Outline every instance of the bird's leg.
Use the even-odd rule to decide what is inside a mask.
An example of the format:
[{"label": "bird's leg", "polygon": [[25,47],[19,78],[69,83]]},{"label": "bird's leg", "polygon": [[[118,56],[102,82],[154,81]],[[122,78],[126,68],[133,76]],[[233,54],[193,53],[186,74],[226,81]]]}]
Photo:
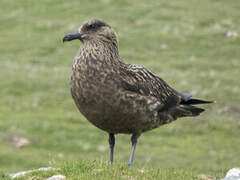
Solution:
[{"label": "bird's leg", "polygon": [[131,138],[132,146],[130,155],[128,163],[128,165],[130,168],[133,164],[134,154],[137,142],[138,138],[139,138],[140,134],[133,134]]},{"label": "bird's leg", "polygon": [[113,133],[109,133],[109,139],[110,153],[110,161],[111,165],[113,162],[114,148],[115,142],[115,138]]}]

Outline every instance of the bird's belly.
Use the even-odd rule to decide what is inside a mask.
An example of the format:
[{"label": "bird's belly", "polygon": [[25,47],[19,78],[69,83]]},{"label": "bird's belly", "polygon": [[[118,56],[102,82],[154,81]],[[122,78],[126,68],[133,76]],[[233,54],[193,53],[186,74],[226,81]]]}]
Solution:
[{"label": "bird's belly", "polygon": [[71,82],[71,90],[72,96],[80,112],[85,116],[87,120],[97,127],[107,132],[112,133],[139,133],[153,129],[159,126],[159,122],[150,114],[146,113],[140,109],[139,110],[131,104],[131,101],[127,104],[121,100],[117,87],[102,87],[102,85],[96,86],[98,82],[92,82],[92,84],[81,81],[83,80],[78,80],[76,85],[76,82]]},{"label": "bird's belly", "polygon": [[[103,108],[101,108],[94,106],[86,104],[80,104],[75,102],[77,105],[80,112],[85,116],[87,120],[93,124],[95,126],[109,133],[115,133],[113,134],[121,133],[128,134],[137,133],[141,133],[155,128],[159,126],[159,123],[155,121],[155,122],[150,119],[144,119],[138,114],[121,114],[121,108],[114,109],[114,108],[107,107],[106,105],[98,103],[99,106],[103,106]],[[98,108],[98,110],[95,109]]]}]

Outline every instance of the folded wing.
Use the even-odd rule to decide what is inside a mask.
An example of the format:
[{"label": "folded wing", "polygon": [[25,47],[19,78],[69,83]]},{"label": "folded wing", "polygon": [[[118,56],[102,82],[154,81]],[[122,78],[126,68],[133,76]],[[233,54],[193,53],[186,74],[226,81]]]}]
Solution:
[{"label": "folded wing", "polygon": [[196,116],[205,110],[192,105],[200,104],[213,103],[210,101],[206,101],[198,99],[193,99],[191,94],[181,93],[175,90],[168,85],[164,80],[150,72],[146,68],[139,66],[128,64],[120,68],[120,71],[122,87],[126,90],[137,93],[147,96],[152,96],[158,99],[159,102],[164,105],[158,112],[169,112],[175,118],[189,116]]}]

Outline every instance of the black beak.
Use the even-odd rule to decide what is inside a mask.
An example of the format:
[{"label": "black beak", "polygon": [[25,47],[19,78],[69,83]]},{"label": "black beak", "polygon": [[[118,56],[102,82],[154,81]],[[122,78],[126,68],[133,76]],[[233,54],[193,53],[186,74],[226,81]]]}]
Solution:
[{"label": "black beak", "polygon": [[78,31],[74,31],[74,32],[69,33],[64,36],[63,39],[63,43],[66,41],[71,41],[77,39],[81,40],[82,34],[81,35]]}]

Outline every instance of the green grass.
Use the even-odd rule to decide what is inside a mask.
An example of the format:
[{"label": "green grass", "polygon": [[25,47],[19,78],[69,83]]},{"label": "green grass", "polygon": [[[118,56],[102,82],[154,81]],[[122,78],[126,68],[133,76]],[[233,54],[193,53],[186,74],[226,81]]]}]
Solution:
[{"label": "green grass", "polygon": [[[44,0],[40,1],[22,0],[15,1],[1,0],[0,5],[0,100],[0,172],[8,173],[48,166],[59,167],[64,174],[74,179],[80,176],[98,179],[100,176],[110,180],[113,175],[117,180],[122,175],[131,176],[135,179],[153,179],[159,177],[163,179],[191,179],[202,173],[222,177],[226,170],[239,165],[240,159],[240,84],[239,80],[240,74],[240,37],[226,37],[225,33],[229,31],[236,31],[240,35],[240,20],[239,16],[240,2],[233,0],[184,0],[160,1],[134,0],[130,1],[122,0],[102,0],[98,1],[78,0],[67,1],[61,0]],[[197,118],[180,119],[173,123],[159,128],[141,136],[136,152],[135,168],[129,170],[125,167],[130,151],[130,136],[120,134],[116,138],[116,150],[115,154],[117,165],[111,168],[102,163],[91,163],[95,160],[105,162],[108,158],[108,149],[107,134],[92,126],[78,111],[71,98],[69,87],[69,79],[73,58],[80,45],[77,41],[70,43],[63,44],[61,40],[64,34],[75,30],[85,21],[93,17],[103,19],[113,26],[119,37],[119,46],[121,57],[127,62],[145,66],[166,80],[173,87],[184,92],[191,92],[197,97],[205,99],[216,100],[216,104],[203,106],[208,110]],[[10,139],[14,136],[21,136],[29,138],[32,144],[23,148],[16,148]],[[137,169],[144,167],[149,172],[145,174],[138,173]],[[91,170],[95,168],[104,170],[95,174]],[[166,45],[166,49],[161,48],[162,43]]]},{"label": "green grass", "polygon": [[[126,180],[133,180],[135,179],[140,180],[144,180],[148,179],[155,180],[159,179],[168,180],[174,180],[179,179],[184,180],[188,179],[189,180],[200,180],[199,177],[194,174],[196,172],[195,169],[190,169],[184,168],[180,169],[172,168],[148,168],[144,167],[138,168],[140,167],[129,168],[123,163],[118,163],[111,166],[108,162],[100,161],[80,161],[78,162],[70,162],[64,163],[62,167],[58,168],[48,171],[40,171],[31,173],[26,175],[22,177],[17,178],[18,180],[35,179],[44,179],[56,175],[60,174],[65,176],[68,180],[82,179],[80,180],[87,179],[98,179],[103,180],[107,179]],[[5,177],[5,180],[11,179],[9,177]],[[223,172],[221,176],[224,176]]]}]

